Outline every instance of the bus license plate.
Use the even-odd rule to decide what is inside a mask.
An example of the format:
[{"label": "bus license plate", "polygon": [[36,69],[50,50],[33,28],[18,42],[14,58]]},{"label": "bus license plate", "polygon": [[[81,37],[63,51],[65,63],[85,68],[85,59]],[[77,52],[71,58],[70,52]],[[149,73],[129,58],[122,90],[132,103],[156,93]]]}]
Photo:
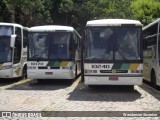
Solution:
[{"label": "bus license plate", "polygon": [[116,76],[111,76],[110,75],[109,80],[118,80],[118,77]]},{"label": "bus license plate", "polygon": [[53,75],[53,72],[45,72],[45,75]]}]

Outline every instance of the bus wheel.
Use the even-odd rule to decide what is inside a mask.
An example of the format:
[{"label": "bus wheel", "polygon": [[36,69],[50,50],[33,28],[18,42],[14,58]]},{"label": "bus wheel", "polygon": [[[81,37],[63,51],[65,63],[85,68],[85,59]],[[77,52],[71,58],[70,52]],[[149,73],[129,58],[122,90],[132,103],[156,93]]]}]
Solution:
[{"label": "bus wheel", "polygon": [[157,88],[156,81],[156,76],[154,71],[152,71],[151,76],[151,82],[154,88]]},{"label": "bus wheel", "polygon": [[22,79],[26,79],[27,77],[27,71],[26,67],[24,67],[22,73]]}]

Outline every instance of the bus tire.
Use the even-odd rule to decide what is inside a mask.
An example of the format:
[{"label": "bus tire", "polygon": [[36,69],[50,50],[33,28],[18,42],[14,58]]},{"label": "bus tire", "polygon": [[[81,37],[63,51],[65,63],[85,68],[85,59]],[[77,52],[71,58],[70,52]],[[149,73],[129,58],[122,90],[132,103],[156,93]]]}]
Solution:
[{"label": "bus tire", "polygon": [[154,88],[157,88],[156,81],[156,76],[154,71],[152,69],[151,76],[151,83]]}]

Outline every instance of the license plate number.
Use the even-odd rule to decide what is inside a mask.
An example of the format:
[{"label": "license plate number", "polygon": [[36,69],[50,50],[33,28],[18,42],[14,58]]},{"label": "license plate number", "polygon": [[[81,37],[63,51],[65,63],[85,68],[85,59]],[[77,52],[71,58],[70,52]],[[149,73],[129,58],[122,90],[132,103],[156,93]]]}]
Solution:
[{"label": "license plate number", "polygon": [[45,72],[45,75],[53,75],[53,72]]},{"label": "license plate number", "polygon": [[109,80],[115,80],[115,81],[119,79],[117,76],[111,76],[110,75]]}]

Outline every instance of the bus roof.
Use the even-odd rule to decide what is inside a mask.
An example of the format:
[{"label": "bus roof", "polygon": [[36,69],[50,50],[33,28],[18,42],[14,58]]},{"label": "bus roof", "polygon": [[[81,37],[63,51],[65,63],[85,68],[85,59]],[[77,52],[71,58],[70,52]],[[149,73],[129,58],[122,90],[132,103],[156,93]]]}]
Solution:
[{"label": "bus roof", "polygon": [[158,19],[144,27],[143,28],[142,30],[144,30],[148,28],[157,23],[160,22],[160,18],[158,18]]},{"label": "bus roof", "polygon": [[0,22],[0,26],[3,26],[1,25],[6,26],[12,26],[23,27],[22,25],[14,23],[10,23]]},{"label": "bus roof", "polygon": [[67,31],[74,31],[74,28],[69,26],[65,26],[55,25],[46,25],[44,26],[39,26],[31,27],[29,30],[29,31],[34,32],[39,32],[52,31],[61,30],[64,31],[62,30]]},{"label": "bus roof", "polygon": [[141,22],[137,20],[133,20],[123,19],[101,19],[97,20],[92,20],[87,22],[86,26],[118,26],[127,25],[131,25],[142,26]]}]

